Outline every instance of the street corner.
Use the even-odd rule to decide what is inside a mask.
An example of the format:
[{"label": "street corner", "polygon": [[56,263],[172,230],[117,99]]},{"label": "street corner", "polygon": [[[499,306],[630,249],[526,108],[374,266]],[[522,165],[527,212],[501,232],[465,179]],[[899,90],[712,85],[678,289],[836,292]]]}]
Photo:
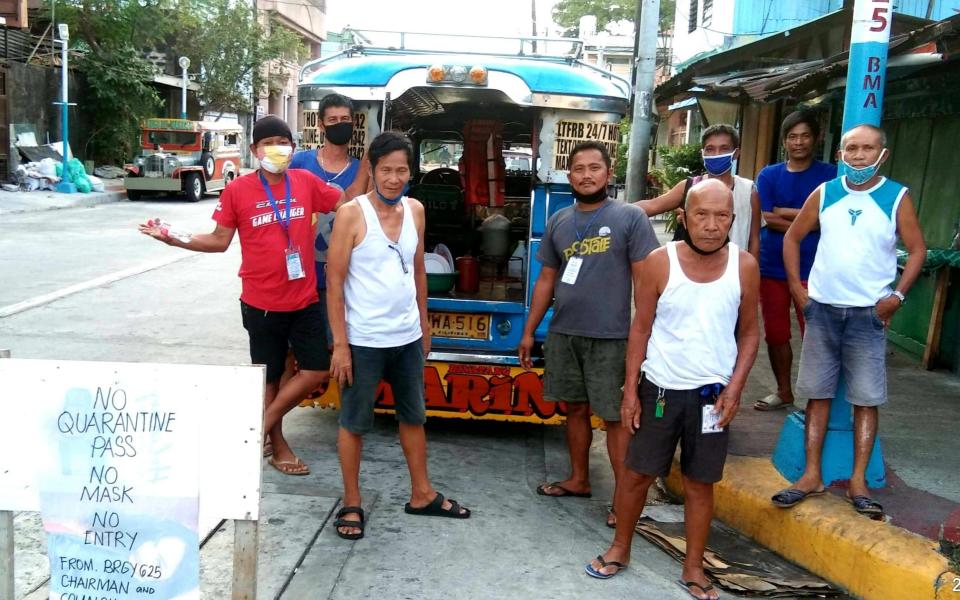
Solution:
[{"label": "street corner", "polygon": [[[947,558],[939,552],[936,543],[899,527],[859,516],[840,498],[829,494],[811,499],[791,509],[781,509],[771,505],[770,496],[790,485],[766,458],[729,456],[723,478],[715,487],[715,514],[720,520],[774,551],[866,600],[949,598],[956,599],[960,593],[960,579],[950,568]],[[679,464],[675,462],[666,484],[673,494],[683,495]]]}]

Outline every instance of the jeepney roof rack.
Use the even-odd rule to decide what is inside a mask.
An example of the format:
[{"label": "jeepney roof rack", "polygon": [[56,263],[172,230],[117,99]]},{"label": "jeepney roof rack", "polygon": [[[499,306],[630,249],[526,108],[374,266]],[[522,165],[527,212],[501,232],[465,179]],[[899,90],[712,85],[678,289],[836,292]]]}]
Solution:
[{"label": "jeepney roof rack", "polygon": [[[340,33],[344,49],[330,56],[310,61],[301,66],[299,80],[303,81],[308,74],[323,66],[355,55],[380,56],[395,54],[418,55],[448,54],[517,57],[576,65],[595,72],[608,79],[617,79],[631,87],[629,81],[620,76],[582,60],[584,41],[578,38],[528,36],[494,36],[480,35],[357,29],[347,27]],[[520,43],[516,51],[493,50],[487,51],[451,49],[449,45],[451,38],[460,44],[467,40],[474,40],[481,43],[500,42],[508,44]],[[439,44],[433,47],[412,47],[415,36],[422,36],[432,42],[445,37],[448,45]],[[368,35],[382,35],[397,36],[398,45],[378,45]],[[547,54],[551,44],[568,50],[557,54]],[[544,52],[538,50],[542,47]]]}]

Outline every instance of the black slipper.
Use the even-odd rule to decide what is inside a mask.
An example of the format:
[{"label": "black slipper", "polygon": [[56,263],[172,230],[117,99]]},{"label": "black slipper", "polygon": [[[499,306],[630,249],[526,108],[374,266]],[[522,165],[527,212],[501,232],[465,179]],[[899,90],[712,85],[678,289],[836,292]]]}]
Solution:
[{"label": "black slipper", "polygon": [[858,513],[873,518],[881,517],[884,513],[882,505],[867,496],[858,495],[856,496],[846,498],[847,502],[851,503]]},{"label": "black slipper", "polygon": [[[334,524],[335,530],[338,536],[344,539],[351,540],[358,540],[364,537],[365,513],[361,507],[345,506],[338,511]],[[347,527],[360,529],[359,533],[345,533],[339,530],[342,527]],[[345,520],[342,517],[348,514],[356,514],[360,516],[360,521],[350,520]]]},{"label": "black slipper", "polygon": [[460,506],[457,501],[450,499],[451,506],[448,510],[442,508],[444,497],[439,491],[432,502],[424,507],[416,508],[412,507],[410,503],[406,503],[404,510],[407,514],[423,516],[432,516],[462,519],[469,518],[471,513],[469,509]]},{"label": "black slipper", "polygon": [[[701,594],[707,594],[709,597],[709,592],[715,589],[711,583],[704,586],[693,581],[684,581],[681,579],[676,582],[683,587],[687,591],[690,596],[699,600]],[[700,592],[695,594],[692,588],[694,587],[699,588]],[[718,594],[717,600],[719,600],[719,596]]]},{"label": "black slipper", "polygon": [[826,490],[825,488],[808,492],[793,488],[790,488],[779,491],[771,498],[771,502],[776,506],[780,508],[790,508],[801,502],[811,496],[824,494]]},{"label": "black slipper", "polygon": [[[560,485],[560,481],[551,483],[541,484],[536,490],[538,495],[560,498],[565,497],[590,498],[592,497],[592,492],[574,492]],[[546,487],[551,487],[559,489],[563,493],[556,494],[552,494],[545,491]]]}]

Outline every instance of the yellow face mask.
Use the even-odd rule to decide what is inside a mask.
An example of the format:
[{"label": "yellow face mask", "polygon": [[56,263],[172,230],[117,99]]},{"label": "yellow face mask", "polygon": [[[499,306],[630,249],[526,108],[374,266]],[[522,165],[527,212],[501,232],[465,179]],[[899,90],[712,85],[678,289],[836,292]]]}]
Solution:
[{"label": "yellow face mask", "polygon": [[263,146],[261,154],[258,158],[263,168],[272,173],[278,174],[285,172],[292,159],[293,146],[280,145]]}]

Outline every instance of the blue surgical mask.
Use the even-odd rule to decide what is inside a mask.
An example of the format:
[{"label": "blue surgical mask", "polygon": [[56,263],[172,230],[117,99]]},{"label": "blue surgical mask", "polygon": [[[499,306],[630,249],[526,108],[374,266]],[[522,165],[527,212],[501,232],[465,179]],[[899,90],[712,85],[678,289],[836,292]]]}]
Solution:
[{"label": "blue surgical mask", "polygon": [[406,184],[400,194],[394,198],[390,198],[385,196],[380,192],[379,188],[375,183],[375,192],[379,199],[385,203],[391,206],[396,205],[401,199],[409,190],[409,184]]},{"label": "blue surgical mask", "polygon": [[727,154],[710,156],[703,156],[703,162],[707,172],[713,176],[719,176],[731,170],[733,163],[733,158],[735,151]]},{"label": "blue surgical mask", "polygon": [[862,185],[874,177],[887,150],[884,148],[881,152],[876,161],[871,165],[859,168],[854,167],[841,158],[840,165],[843,174],[853,185]]}]

